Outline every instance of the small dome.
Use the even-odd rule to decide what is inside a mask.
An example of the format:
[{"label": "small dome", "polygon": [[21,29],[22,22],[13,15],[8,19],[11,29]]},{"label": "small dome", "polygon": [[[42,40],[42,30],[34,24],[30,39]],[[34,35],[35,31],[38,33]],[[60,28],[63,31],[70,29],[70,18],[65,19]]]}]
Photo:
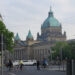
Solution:
[{"label": "small dome", "polygon": [[59,21],[55,18],[54,18],[52,10],[51,9],[47,18],[44,22],[42,26],[42,28],[47,28],[51,26],[60,26],[60,25]]}]

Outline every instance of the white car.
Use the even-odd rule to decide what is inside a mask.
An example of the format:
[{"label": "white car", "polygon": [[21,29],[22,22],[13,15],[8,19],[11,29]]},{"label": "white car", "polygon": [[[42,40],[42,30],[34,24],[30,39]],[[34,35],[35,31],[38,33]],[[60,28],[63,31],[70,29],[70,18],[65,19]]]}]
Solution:
[{"label": "white car", "polygon": [[23,65],[36,65],[36,60],[23,60]]},{"label": "white car", "polygon": [[17,61],[13,61],[13,66],[18,66],[19,64],[19,60],[15,60]]},{"label": "white car", "polygon": [[[28,65],[36,65],[37,61],[36,63],[36,60],[22,60],[23,61],[23,65],[27,66]],[[15,66],[19,65],[19,62],[20,60],[17,60],[13,62],[13,66]]]}]

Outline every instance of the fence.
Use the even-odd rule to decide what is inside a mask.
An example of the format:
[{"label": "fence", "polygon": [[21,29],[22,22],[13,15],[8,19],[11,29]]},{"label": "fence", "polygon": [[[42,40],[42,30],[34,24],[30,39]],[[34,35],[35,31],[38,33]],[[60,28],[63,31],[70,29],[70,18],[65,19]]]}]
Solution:
[{"label": "fence", "polygon": [[75,60],[68,60],[67,62],[67,66],[66,75],[75,75]]}]

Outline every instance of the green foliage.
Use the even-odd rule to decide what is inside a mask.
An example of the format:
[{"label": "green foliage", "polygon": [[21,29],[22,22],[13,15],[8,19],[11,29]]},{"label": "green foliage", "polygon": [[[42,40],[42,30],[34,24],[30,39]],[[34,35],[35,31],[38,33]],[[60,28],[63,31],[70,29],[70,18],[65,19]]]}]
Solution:
[{"label": "green foliage", "polygon": [[6,29],[5,25],[1,20],[0,23],[0,34],[6,32],[4,30]]},{"label": "green foliage", "polygon": [[70,50],[71,54],[70,52],[71,56],[71,59],[75,59],[75,41],[72,41],[68,43],[69,47],[69,48],[71,51]]},{"label": "green foliage", "polygon": [[55,52],[52,54],[53,59],[56,59],[57,56],[60,57],[61,51],[65,45],[66,47],[67,45],[67,43],[65,42],[56,42],[55,46],[54,46],[50,49],[53,49],[51,50]]},{"label": "green foliage", "polygon": [[65,58],[66,57],[69,59],[71,59],[71,48],[68,43],[67,45],[63,47],[62,54],[64,60]]},{"label": "green foliage", "polygon": [[[12,31],[11,33],[8,29],[7,30],[5,25],[1,20],[0,22],[0,35],[3,34],[3,39],[5,46],[7,50],[12,51],[13,46],[14,42],[13,44],[13,39],[14,35]],[[0,42],[1,42],[1,41],[0,40]]]},{"label": "green foliage", "polygon": [[54,47],[50,48],[55,52],[52,54],[53,59],[56,59],[57,56],[61,58],[61,52],[62,54],[62,59],[68,58],[69,59],[75,59],[75,49],[74,51],[75,47],[75,42],[57,42]]}]

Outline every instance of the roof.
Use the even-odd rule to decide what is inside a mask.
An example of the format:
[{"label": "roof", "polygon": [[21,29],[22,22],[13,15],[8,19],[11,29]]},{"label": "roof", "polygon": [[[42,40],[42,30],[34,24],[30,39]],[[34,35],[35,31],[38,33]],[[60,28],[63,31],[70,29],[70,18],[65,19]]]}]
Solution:
[{"label": "roof", "polygon": [[18,44],[22,46],[27,46],[27,43],[24,41],[19,41]]},{"label": "roof", "polygon": [[28,39],[32,39],[33,37],[30,30],[29,31],[27,37]]},{"label": "roof", "polygon": [[15,37],[15,40],[20,40],[19,34],[17,33]]},{"label": "roof", "polygon": [[38,43],[35,43],[31,46],[41,46],[50,44],[52,44],[50,45],[55,44],[56,41],[42,41]]},{"label": "roof", "polygon": [[43,23],[41,27],[43,28],[47,28],[51,26],[60,26],[60,25],[59,21],[55,18],[51,9],[50,8],[49,14],[47,18]]}]

